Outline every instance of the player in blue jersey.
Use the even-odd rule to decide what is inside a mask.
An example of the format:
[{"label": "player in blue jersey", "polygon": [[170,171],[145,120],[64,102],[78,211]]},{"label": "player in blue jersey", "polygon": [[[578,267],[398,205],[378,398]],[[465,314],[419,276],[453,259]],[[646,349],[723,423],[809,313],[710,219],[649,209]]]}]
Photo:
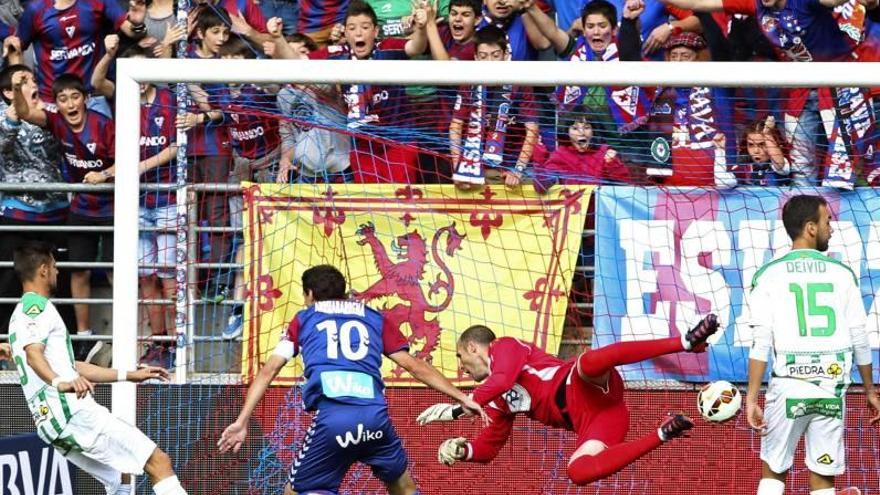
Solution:
[{"label": "player in blue jersey", "polygon": [[349,467],[355,462],[367,463],[392,495],[412,495],[420,493],[407,468],[407,457],[388,415],[381,370],[382,354],[388,357],[418,380],[458,401],[467,413],[485,415],[480,406],[456,388],[431,365],[409,354],[407,341],[397,328],[386,324],[382,314],[359,301],[347,299],[345,277],[331,265],[320,265],[307,269],[301,277],[307,308],[297,313],[272,354],[254,379],[237,420],[224,431],[218,444],[221,452],[238,451],[246,438],[249,419],[273,379],[293,356],[300,354],[303,360],[305,381],[302,392],[305,409],[316,414],[291,469],[284,495],[335,495]]}]

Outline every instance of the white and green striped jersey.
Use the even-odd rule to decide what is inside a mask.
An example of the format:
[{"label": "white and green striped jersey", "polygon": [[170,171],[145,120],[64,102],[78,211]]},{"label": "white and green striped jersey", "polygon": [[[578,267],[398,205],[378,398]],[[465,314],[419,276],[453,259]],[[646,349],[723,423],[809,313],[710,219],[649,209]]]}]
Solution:
[{"label": "white and green striped jersey", "polygon": [[11,344],[13,357],[19,375],[22,388],[35,422],[39,436],[48,443],[56,443],[64,440],[59,438],[71,417],[79,410],[96,405],[90,394],[80,400],[72,393],[59,393],[56,388],[44,382],[28,364],[25,347],[31,344],[39,343],[44,345],[44,355],[51,369],[65,381],[78,377],[69,334],[55,307],[46,297],[30,292],[24,294],[14,311],[9,323],[9,339]]},{"label": "white and green striped jersey", "polygon": [[772,370],[773,376],[802,380],[818,386],[817,396],[841,398],[850,382],[853,364],[871,364],[871,355],[865,331],[866,313],[857,279],[851,269],[837,260],[810,249],[797,249],[768,262],[754,276],[748,300],[749,308],[749,323],[755,332],[750,358],[765,361],[771,348],[774,356]]}]

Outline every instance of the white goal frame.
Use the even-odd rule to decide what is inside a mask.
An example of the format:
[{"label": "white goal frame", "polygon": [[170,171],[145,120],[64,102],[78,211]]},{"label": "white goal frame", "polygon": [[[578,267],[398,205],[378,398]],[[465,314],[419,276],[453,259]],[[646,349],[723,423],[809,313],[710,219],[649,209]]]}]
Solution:
[{"label": "white goal frame", "polygon": [[[113,342],[113,364],[118,369],[134,370],[137,364],[138,262],[137,256],[138,238],[139,178],[138,174],[140,123],[139,83],[225,83],[229,82],[330,84],[447,85],[465,84],[547,86],[567,85],[596,86],[641,85],[646,86],[787,87],[872,87],[880,83],[880,63],[774,63],[752,62],[631,62],[609,63],[532,62],[360,61],[355,72],[351,61],[263,60],[121,59],[117,60],[116,97],[116,160],[115,218],[120,219],[114,227]],[[136,390],[134,384],[124,382],[112,384],[112,408],[114,413],[132,424],[136,424]]]}]

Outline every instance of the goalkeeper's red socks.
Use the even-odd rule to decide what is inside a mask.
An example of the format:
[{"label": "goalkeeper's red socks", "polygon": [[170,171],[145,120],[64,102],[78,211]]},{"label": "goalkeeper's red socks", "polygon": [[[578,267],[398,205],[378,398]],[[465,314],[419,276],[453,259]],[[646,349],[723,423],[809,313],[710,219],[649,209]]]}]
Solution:
[{"label": "goalkeeper's red socks", "polygon": [[640,362],[649,359],[672,353],[680,352],[685,350],[680,336],[663,339],[640,341],[619,342],[592,350],[585,351],[578,359],[578,364],[581,374],[587,376],[600,376],[616,366]]},{"label": "goalkeeper's red socks", "polygon": [[662,442],[656,431],[652,431],[641,438],[631,442],[618,444],[610,447],[596,455],[584,455],[577,458],[567,466],[568,475],[572,482],[578,485],[584,485],[589,484],[612,475],[624,468],[640,457],[661,445]]}]

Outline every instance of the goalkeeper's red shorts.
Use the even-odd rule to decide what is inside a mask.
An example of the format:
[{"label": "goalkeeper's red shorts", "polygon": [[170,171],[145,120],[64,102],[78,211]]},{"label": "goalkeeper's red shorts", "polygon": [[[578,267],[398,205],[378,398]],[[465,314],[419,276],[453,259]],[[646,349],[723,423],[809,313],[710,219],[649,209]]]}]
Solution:
[{"label": "goalkeeper's red shorts", "polygon": [[624,383],[621,376],[615,369],[611,369],[606,388],[596,384],[584,381],[579,377],[576,366],[571,371],[570,382],[567,386],[566,395],[567,410],[572,423],[573,430],[577,435],[577,446],[588,440],[601,440],[607,447],[623,442],[629,427],[629,413],[624,400]]}]

